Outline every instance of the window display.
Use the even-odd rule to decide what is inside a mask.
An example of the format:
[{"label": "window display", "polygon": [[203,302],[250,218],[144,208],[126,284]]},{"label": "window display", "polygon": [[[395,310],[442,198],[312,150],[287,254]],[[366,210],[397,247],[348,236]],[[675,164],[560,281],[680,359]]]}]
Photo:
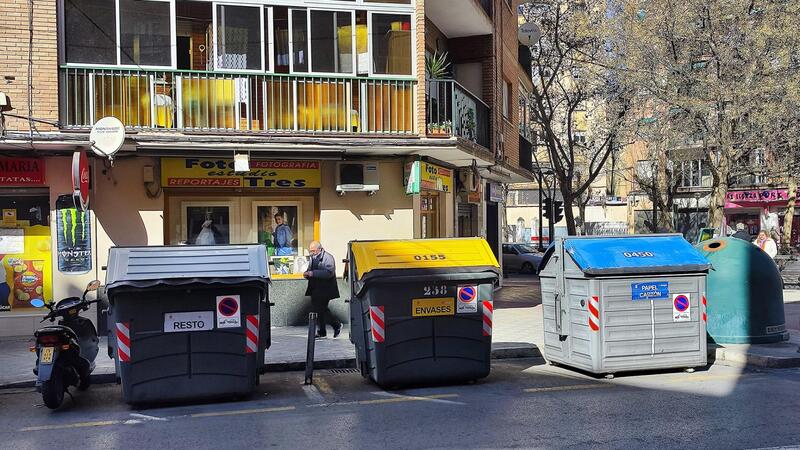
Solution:
[{"label": "window display", "polygon": [[0,197],[0,207],[3,217],[0,226],[0,311],[14,311],[32,309],[31,300],[38,299],[48,302],[52,300],[52,264],[51,241],[49,222],[49,196],[46,191],[30,193],[16,191]]},{"label": "window display", "polygon": [[186,206],[186,216],[187,243],[191,245],[222,245],[231,243],[230,236],[230,219],[229,208],[226,206]]},{"label": "window display", "polygon": [[298,274],[297,264],[301,264],[302,255],[301,244],[302,240],[301,236],[302,230],[297,228],[300,222],[300,210],[299,205],[282,202],[272,205],[266,205],[259,202],[254,205],[258,234],[258,242],[267,246],[268,256],[272,265],[272,274]]}]

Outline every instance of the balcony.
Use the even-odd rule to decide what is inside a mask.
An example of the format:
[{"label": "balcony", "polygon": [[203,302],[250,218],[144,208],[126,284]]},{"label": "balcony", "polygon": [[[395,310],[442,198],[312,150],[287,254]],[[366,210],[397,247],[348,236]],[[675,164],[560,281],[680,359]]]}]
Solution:
[{"label": "balcony", "polygon": [[414,80],[395,78],[342,77],[219,73],[204,71],[61,68],[60,111],[63,129],[86,129],[103,116],[116,116],[129,128],[137,130],[224,131],[273,133],[323,133],[344,134],[415,135],[414,99],[416,84]]},{"label": "balcony", "polygon": [[427,80],[426,103],[426,128],[428,137],[459,137],[490,149],[489,132],[490,110],[487,105],[454,80],[434,80]]}]

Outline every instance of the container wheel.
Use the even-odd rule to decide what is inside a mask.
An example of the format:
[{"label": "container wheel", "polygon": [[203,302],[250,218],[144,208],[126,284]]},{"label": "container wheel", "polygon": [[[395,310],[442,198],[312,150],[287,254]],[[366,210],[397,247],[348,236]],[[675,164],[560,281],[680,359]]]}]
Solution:
[{"label": "container wheel", "polygon": [[685,370],[686,373],[693,373],[695,372],[695,368],[691,367],[687,368]]},{"label": "container wheel", "polygon": [[85,391],[90,387],[91,383],[91,378],[89,373],[83,374],[85,375],[80,376],[79,381],[77,385],[77,389],[80,391]]},{"label": "container wheel", "polygon": [[605,374],[605,379],[609,379],[608,380],[614,379],[615,375],[612,373],[609,373]]},{"label": "container wheel", "polygon": [[356,365],[363,378],[368,378],[369,376],[368,368],[366,363],[362,361],[360,361],[360,359],[358,355],[358,350],[356,350],[356,354],[355,357],[356,361]]},{"label": "container wheel", "polygon": [[54,367],[50,380],[42,384],[41,390],[44,403],[49,409],[57,409],[62,404],[64,396],[64,386],[61,371],[58,367]]}]

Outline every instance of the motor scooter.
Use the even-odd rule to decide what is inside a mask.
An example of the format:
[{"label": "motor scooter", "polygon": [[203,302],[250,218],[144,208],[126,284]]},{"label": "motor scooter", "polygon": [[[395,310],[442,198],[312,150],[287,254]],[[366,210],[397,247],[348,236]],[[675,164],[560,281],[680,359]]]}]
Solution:
[{"label": "motor scooter", "polygon": [[95,280],[88,284],[82,296],[64,298],[54,305],[39,299],[32,300],[31,305],[37,307],[47,307],[50,311],[41,321],[60,319],[58,325],[50,325],[35,331],[36,345],[32,350],[36,352],[37,358],[36,365],[33,371],[37,376],[36,388],[42,395],[45,405],[54,410],[62,404],[65,393],[69,394],[68,390],[69,386],[76,386],[80,391],[88,389],[90,382],[90,375],[95,367],[95,359],[99,349],[99,341],[95,325],[88,319],[80,316],[80,312],[87,311],[92,303],[97,303],[102,300],[86,300],[87,293],[98,290],[101,281]]}]

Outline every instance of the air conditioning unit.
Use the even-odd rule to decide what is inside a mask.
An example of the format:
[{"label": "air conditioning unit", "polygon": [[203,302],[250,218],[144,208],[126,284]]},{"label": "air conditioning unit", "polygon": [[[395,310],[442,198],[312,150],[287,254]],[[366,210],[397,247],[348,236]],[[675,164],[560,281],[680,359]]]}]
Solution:
[{"label": "air conditioning unit", "polygon": [[338,193],[353,192],[364,192],[373,193],[379,190],[379,176],[378,163],[356,162],[345,161],[337,163],[336,182],[336,189]]}]

